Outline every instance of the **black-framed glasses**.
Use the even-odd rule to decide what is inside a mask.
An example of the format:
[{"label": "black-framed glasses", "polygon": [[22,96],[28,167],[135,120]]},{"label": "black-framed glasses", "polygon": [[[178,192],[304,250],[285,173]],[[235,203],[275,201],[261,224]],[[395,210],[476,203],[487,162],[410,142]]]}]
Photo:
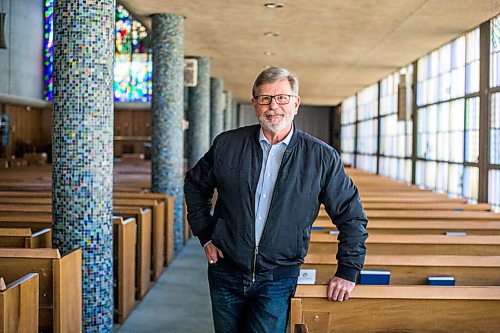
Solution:
[{"label": "black-framed glasses", "polygon": [[262,95],[256,96],[254,97],[258,104],[261,105],[267,105],[271,104],[273,97],[274,99],[278,105],[285,105],[289,103],[291,98],[296,96],[297,95],[281,94],[280,94],[272,96],[273,95]]}]

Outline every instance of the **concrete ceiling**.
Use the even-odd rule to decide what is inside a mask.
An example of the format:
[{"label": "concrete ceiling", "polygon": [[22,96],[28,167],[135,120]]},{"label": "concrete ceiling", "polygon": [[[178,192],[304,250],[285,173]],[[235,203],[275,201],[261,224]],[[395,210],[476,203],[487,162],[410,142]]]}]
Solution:
[{"label": "concrete ceiling", "polygon": [[[314,105],[335,105],[356,92],[417,59],[427,53],[500,13],[500,0],[282,0],[283,8],[271,9],[265,7],[266,0],[123,0],[119,1],[150,29],[151,25],[150,15],[156,13],[174,13],[185,17],[185,55],[204,56],[211,58],[211,76],[224,77],[225,90],[230,90],[239,101],[248,101],[251,96],[251,87],[258,73],[267,66],[274,65],[287,68],[299,77],[302,103]],[[276,37],[264,36],[265,32],[276,32],[280,35]],[[273,55],[264,55],[269,51]]]}]

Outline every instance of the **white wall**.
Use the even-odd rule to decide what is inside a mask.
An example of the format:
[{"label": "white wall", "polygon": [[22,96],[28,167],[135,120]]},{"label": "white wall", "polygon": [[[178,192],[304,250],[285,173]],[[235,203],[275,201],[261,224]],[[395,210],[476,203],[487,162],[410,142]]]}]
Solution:
[{"label": "white wall", "polygon": [[7,13],[4,31],[6,39],[7,49],[0,49],[0,94],[7,94],[22,97],[41,99],[43,98],[43,44],[44,22],[43,1],[39,0],[0,0],[0,11],[3,2],[3,11]]}]

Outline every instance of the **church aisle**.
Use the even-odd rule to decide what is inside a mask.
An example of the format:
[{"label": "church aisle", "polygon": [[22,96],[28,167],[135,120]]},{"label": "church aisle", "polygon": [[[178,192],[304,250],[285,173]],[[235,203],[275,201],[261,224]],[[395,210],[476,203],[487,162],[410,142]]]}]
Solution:
[{"label": "church aisle", "polygon": [[160,278],[142,301],[137,306],[125,323],[114,330],[120,333],[137,332],[145,333],[150,332],[154,333],[167,332],[186,333],[213,332],[213,326],[206,270],[207,266],[205,257],[202,249],[196,238],[191,238],[182,251],[174,260],[171,266],[167,267]]}]

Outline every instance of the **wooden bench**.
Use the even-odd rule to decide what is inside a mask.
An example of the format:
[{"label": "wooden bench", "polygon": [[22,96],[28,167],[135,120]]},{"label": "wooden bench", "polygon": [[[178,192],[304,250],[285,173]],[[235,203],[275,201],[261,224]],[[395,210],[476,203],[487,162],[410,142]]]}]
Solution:
[{"label": "wooden bench", "polygon": [[[410,235],[376,234],[368,237],[366,243],[367,251],[367,255],[377,254],[382,255],[466,255],[491,256],[500,256],[500,236],[480,235],[456,236],[432,235]],[[308,253],[327,253],[331,254],[337,252],[337,242],[336,235],[325,234],[321,233],[313,233],[311,236],[311,241]]]},{"label": "wooden bench", "polygon": [[368,211],[371,210],[413,210],[417,211],[422,210],[441,210],[464,211],[491,211],[491,205],[483,203],[473,204],[456,203],[448,202],[427,202],[423,203],[409,202],[363,202],[363,208]]},{"label": "wooden bench", "polygon": [[34,272],[39,273],[39,331],[52,331],[56,333],[71,332],[82,332],[82,249],[75,250],[62,257],[57,249],[20,249],[0,248],[0,260],[1,274],[5,280],[14,280],[20,276]]},{"label": "wooden bench", "polygon": [[[373,270],[387,270],[391,272],[390,281],[390,285],[422,285],[427,284],[427,277],[432,276],[454,276],[456,285],[483,286],[500,286],[500,256],[461,256],[439,255],[369,255],[366,256],[364,269]],[[302,269],[316,269],[316,284],[326,284],[336,271],[337,267],[337,261],[334,254],[317,253],[311,252],[306,256]]]},{"label": "wooden bench", "polygon": [[326,299],[326,286],[316,285],[299,285],[291,302],[290,320],[292,328],[296,324],[305,323],[311,333],[356,332],[497,332],[500,325],[500,287],[479,287],[461,286],[449,287],[427,286],[356,286],[347,302],[331,302]]},{"label": "wooden bench", "polygon": [[[394,220],[374,219],[369,221],[367,228],[369,235],[382,234],[444,234],[447,232],[465,232],[469,235],[500,235],[500,222],[492,221],[461,221],[439,220]],[[332,230],[337,230],[335,225],[328,219],[317,219],[313,225],[314,229],[313,232],[318,232],[327,233]]]},{"label": "wooden bench", "polygon": [[[414,219],[423,220],[429,219],[452,220],[458,220],[477,221],[481,220],[500,221],[500,214],[491,212],[481,211],[456,211],[434,210],[390,210],[386,209],[384,210],[366,210],[366,214],[369,220],[376,219],[392,219],[403,220],[405,219],[410,220]],[[323,209],[319,210],[318,218],[328,218],[327,212]]]},{"label": "wooden bench", "polygon": [[[157,201],[159,207],[162,201],[164,204],[164,225],[163,227],[155,223],[155,217],[162,213],[156,212],[162,208],[160,207],[155,210],[152,206],[153,214],[153,245],[161,241],[160,237],[163,233],[163,241],[165,244],[163,250],[164,266],[168,265],[174,259],[174,199],[165,194],[147,193],[142,193],[114,192],[114,204],[119,205],[125,205],[126,201],[120,201],[121,199]],[[11,204],[19,204],[23,203],[36,204],[44,204],[51,205],[52,201],[51,192],[34,192],[12,191],[0,191],[0,203]],[[152,265],[155,269],[155,276],[158,277],[161,270],[157,265]],[[162,253],[153,252],[153,257],[160,257]]]},{"label": "wooden bench", "polygon": [[113,217],[113,266],[115,285],[114,297],[115,311],[115,321],[121,324],[124,322],[135,307],[135,264],[136,250],[135,246],[136,242],[136,222],[134,218],[123,219],[122,217]]},{"label": "wooden bench", "polygon": [[39,320],[39,275],[36,273],[29,273],[6,285],[4,279],[0,277],[0,333],[21,332],[30,333],[34,333],[38,332]]},{"label": "wooden bench", "polygon": [[137,221],[136,250],[136,284],[137,288],[136,295],[136,299],[142,299],[148,291],[151,285],[151,242],[152,214],[151,210],[136,207],[122,206],[114,206],[113,212],[125,218],[133,218]]},{"label": "wooden bench", "polygon": [[[138,226],[136,258],[136,265],[137,273],[136,277],[137,293],[137,298],[141,300],[150,288],[151,273],[151,262],[152,214],[150,209],[146,209],[130,206],[113,206],[113,213],[118,214],[126,218],[130,217],[135,218]],[[51,217],[52,206],[45,204],[34,205],[30,204],[3,204],[0,208],[1,215],[4,215],[2,224],[5,224],[9,217],[17,217],[21,213],[34,220],[43,216],[46,218]],[[26,226],[26,221],[21,224]]]},{"label": "wooden bench", "polygon": [[0,247],[9,247],[14,248],[18,247],[33,248],[48,248],[52,247],[52,232],[50,228],[45,228],[40,230],[33,233],[30,228],[0,228]]}]

